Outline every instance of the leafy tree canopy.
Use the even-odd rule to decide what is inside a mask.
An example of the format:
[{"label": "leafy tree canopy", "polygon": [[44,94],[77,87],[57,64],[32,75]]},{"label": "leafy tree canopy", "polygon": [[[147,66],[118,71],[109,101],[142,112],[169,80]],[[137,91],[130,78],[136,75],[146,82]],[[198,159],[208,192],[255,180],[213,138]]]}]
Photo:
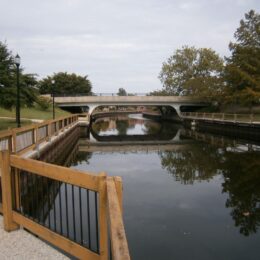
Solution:
[{"label": "leafy tree canopy", "polygon": [[123,88],[119,88],[117,95],[120,96],[127,96],[127,93],[125,89]]},{"label": "leafy tree canopy", "polygon": [[52,76],[48,76],[40,81],[38,85],[40,93],[43,94],[49,94],[53,92],[53,89],[55,94],[83,94],[92,95],[92,85],[90,81],[87,76],[83,76],[77,75],[74,73],[70,74],[66,72],[61,72],[57,73]]},{"label": "leafy tree canopy", "polygon": [[211,97],[219,92],[220,93],[223,87],[222,75],[224,66],[223,61],[214,50],[206,48],[200,48],[198,49],[194,47],[183,46],[181,49],[177,49],[171,57],[165,62],[163,64],[159,77],[163,85],[163,93],[168,93],[168,95],[191,95],[201,97]]},{"label": "leafy tree canopy", "polygon": [[153,91],[146,95],[151,96],[167,96],[170,94],[164,89],[162,90],[157,90]]},{"label": "leafy tree canopy", "polygon": [[[11,51],[9,51],[6,43],[0,42],[0,95],[1,97],[0,102],[0,106],[4,107],[9,109],[15,106],[16,102],[16,94],[17,90],[16,81],[16,67],[14,63],[14,58]],[[21,101],[21,105],[32,106],[37,99],[37,92],[35,88],[37,81],[35,74],[27,74],[23,73],[23,69],[21,67],[19,71],[20,75]]]},{"label": "leafy tree canopy", "polygon": [[227,101],[231,101],[248,105],[259,103],[260,97],[260,15],[253,10],[252,10],[245,14],[245,19],[240,21],[240,25],[236,31],[234,35],[236,42],[234,43],[230,42],[229,46],[231,53],[231,57],[226,58],[227,63],[225,73],[227,84]]}]

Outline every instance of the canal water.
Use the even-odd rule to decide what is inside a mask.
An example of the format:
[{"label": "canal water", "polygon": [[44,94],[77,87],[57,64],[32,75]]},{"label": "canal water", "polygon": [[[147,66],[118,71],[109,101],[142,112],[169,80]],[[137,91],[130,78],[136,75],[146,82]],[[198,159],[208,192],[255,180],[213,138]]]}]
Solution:
[{"label": "canal water", "polygon": [[161,122],[143,118],[141,114],[117,116],[96,119],[93,123],[89,133],[79,139],[72,159],[66,163],[69,167],[81,170],[95,172],[105,171],[108,175],[121,176],[123,180],[123,204],[124,222],[131,255],[132,259],[156,260],[175,259],[260,259],[260,234],[259,230],[260,220],[260,144],[246,140],[235,140],[217,135],[184,128],[180,125],[170,122]]}]

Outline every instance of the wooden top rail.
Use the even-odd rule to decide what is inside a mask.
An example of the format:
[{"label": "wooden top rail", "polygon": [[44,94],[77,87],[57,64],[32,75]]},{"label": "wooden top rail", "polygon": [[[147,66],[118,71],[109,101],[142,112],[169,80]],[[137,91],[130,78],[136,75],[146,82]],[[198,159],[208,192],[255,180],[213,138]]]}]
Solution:
[{"label": "wooden top rail", "polygon": [[14,128],[10,130],[8,130],[0,131],[0,138],[10,135],[15,132],[16,133],[24,132],[27,131],[32,130],[38,127],[40,127],[51,124],[52,123],[57,122],[62,120],[72,118],[77,117],[81,114],[71,114],[73,115],[61,117],[56,119],[44,120],[44,122],[38,123],[34,123],[27,126],[26,126],[19,128]]},{"label": "wooden top rail", "polygon": [[0,139],[2,139],[12,136],[12,131],[10,130],[6,130],[4,131],[0,131]]},{"label": "wooden top rail", "polygon": [[115,183],[113,178],[111,177],[107,177],[107,190],[108,206],[108,210],[110,225],[110,230],[112,249],[113,260],[130,260],[130,256],[124,227],[121,210],[119,198],[117,194]]},{"label": "wooden top rail", "polygon": [[70,184],[87,189],[99,192],[99,184],[103,179],[103,177],[89,172],[90,173],[82,172],[77,170],[51,164],[31,159],[23,158],[19,156],[15,155],[10,155],[10,163],[12,167],[23,170],[45,177]]},{"label": "wooden top rail", "polygon": [[[53,136],[59,132],[65,130],[63,129],[71,125],[78,120],[79,114],[72,114],[72,115],[59,118],[52,120],[47,120],[41,123],[33,124],[19,128],[15,128],[10,130],[7,130],[0,132],[0,143],[4,139],[8,139],[8,144],[9,150],[15,153],[23,153],[29,150],[29,149],[33,149],[36,145],[44,141],[45,140],[49,140],[51,136]],[[46,126],[46,133],[44,133],[40,129]],[[62,123],[58,125],[53,125],[58,122]],[[27,133],[31,133],[31,135],[26,135]]]}]

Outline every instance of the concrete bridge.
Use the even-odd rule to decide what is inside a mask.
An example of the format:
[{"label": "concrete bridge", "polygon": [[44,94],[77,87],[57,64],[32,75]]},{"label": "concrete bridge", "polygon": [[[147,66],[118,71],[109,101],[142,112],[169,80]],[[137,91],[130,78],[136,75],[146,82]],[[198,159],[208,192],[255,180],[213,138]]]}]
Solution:
[{"label": "concrete bridge", "polygon": [[71,97],[65,96],[67,97],[55,97],[55,102],[59,107],[64,108],[72,108],[79,107],[85,110],[88,108],[90,115],[94,110],[94,109],[100,106],[132,106],[130,105],[137,106],[156,106],[160,107],[169,106],[175,109],[179,117],[181,112],[190,111],[196,110],[196,108],[204,107],[208,105],[208,103],[198,99],[192,97],[174,96],[77,96]]}]

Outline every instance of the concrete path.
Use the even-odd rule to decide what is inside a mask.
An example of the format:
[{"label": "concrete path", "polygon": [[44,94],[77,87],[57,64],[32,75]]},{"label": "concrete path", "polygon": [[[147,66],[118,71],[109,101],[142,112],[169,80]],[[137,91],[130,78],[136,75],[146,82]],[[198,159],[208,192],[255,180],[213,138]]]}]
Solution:
[{"label": "concrete path", "polygon": [[[25,118],[21,118],[21,120],[26,120],[31,121],[35,123],[40,123],[44,121],[45,120],[39,119],[35,119]],[[14,120],[17,118],[11,117],[0,117],[0,119],[10,119]]]},{"label": "concrete path", "polygon": [[53,260],[58,259],[64,260],[69,258],[65,256],[39,239],[22,229],[12,232],[8,232],[4,231],[3,226],[3,218],[0,214],[0,260],[29,260],[27,259],[33,260],[44,259]]}]

